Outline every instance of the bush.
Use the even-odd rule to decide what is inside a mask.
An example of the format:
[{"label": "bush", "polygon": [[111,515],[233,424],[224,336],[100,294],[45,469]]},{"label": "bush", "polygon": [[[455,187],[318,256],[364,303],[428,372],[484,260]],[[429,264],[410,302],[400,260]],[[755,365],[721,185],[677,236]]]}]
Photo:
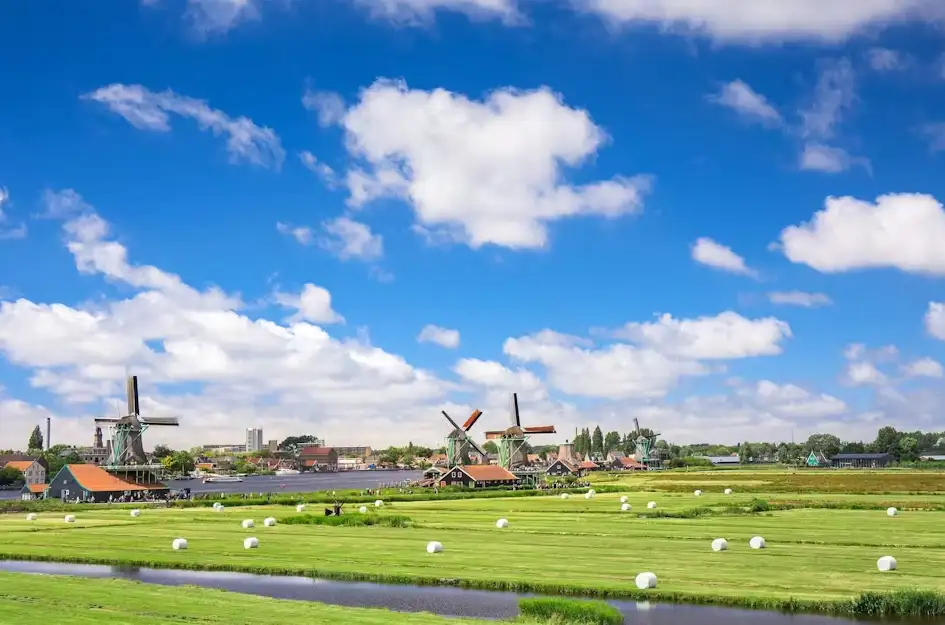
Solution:
[{"label": "bush", "polygon": [[524,598],[519,600],[519,607],[521,615],[542,621],[561,622],[569,624],[594,625],[622,625],[624,621],[623,615],[614,607],[602,601],[568,599],[568,598],[546,597],[542,598]]},{"label": "bush", "polygon": [[889,593],[866,592],[853,599],[849,611],[857,616],[884,617],[925,617],[945,615],[945,595],[931,590],[902,590]]},{"label": "bush", "polygon": [[408,517],[401,515],[384,515],[386,516],[363,514],[344,514],[340,516],[299,515],[283,518],[280,523],[290,525],[315,525],[352,527],[361,526],[378,526],[404,528],[413,526],[412,520]]}]

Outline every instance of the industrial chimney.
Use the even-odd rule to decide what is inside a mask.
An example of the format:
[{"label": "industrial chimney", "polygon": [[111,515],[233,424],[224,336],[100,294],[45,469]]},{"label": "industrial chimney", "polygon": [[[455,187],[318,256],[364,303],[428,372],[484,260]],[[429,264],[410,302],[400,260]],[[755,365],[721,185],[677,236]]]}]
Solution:
[{"label": "industrial chimney", "polygon": [[46,421],[46,436],[45,440],[46,444],[46,450],[48,451],[51,447],[51,418],[47,416]]}]

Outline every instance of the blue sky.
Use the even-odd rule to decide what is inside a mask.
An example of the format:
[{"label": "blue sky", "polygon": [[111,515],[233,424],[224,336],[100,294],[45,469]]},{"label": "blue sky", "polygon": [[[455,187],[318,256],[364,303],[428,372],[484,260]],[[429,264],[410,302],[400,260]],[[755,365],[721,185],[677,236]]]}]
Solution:
[{"label": "blue sky", "polygon": [[[740,14],[734,0],[690,14],[683,4],[663,0],[665,23],[636,0],[582,3],[436,0],[291,2],[284,0],[125,1],[8,6],[0,35],[8,65],[0,101],[0,185],[5,190],[0,227],[0,446],[13,446],[45,414],[54,414],[61,439],[87,444],[90,416],[111,407],[125,368],[140,372],[150,411],[179,414],[186,427],[158,436],[180,445],[241,436],[242,428],[261,425],[275,438],[308,430],[342,444],[438,440],[437,411],[485,408],[489,426],[502,426],[506,393],[520,390],[524,409],[554,420],[563,432],[590,421],[625,432],[635,414],[680,441],[784,438],[790,429],[870,438],[878,425],[935,428],[945,333],[942,288],[945,184],[945,68],[941,26],[933,2],[880,2],[825,23],[816,14],[842,2],[797,3],[796,11],[759,1],[756,14]],[[459,333],[431,333],[443,345],[417,338],[428,324]]]}]

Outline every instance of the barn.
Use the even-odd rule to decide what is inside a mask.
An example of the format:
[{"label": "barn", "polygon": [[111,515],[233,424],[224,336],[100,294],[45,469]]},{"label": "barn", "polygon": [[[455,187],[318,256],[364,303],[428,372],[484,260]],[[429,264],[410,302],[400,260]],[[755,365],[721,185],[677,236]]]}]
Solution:
[{"label": "barn", "polygon": [[70,464],[64,466],[49,483],[46,496],[50,499],[73,500],[77,499],[87,502],[105,502],[125,496],[132,499],[143,499],[146,492],[152,495],[161,495],[167,493],[169,489],[162,483],[139,484],[120,478],[95,465],[85,464]]},{"label": "barn", "polygon": [[457,465],[441,477],[439,483],[444,486],[460,486],[470,488],[478,487],[483,488],[488,487],[509,486],[518,484],[519,480],[514,474],[502,467],[491,465]]},{"label": "barn", "polygon": [[549,476],[561,477],[562,476],[575,476],[580,473],[579,469],[567,461],[559,459],[552,463],[548,468],[546,472]]}]

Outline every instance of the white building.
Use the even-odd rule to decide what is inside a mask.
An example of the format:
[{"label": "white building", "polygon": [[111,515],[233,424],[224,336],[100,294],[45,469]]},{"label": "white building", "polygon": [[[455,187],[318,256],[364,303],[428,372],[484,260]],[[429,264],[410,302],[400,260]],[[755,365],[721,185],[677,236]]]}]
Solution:
[{"label": "white building", "polygon": [[263,430],[260,428],[250,428],[246,430],[246,452],[259,452],[264,449],[263,436]]}]

